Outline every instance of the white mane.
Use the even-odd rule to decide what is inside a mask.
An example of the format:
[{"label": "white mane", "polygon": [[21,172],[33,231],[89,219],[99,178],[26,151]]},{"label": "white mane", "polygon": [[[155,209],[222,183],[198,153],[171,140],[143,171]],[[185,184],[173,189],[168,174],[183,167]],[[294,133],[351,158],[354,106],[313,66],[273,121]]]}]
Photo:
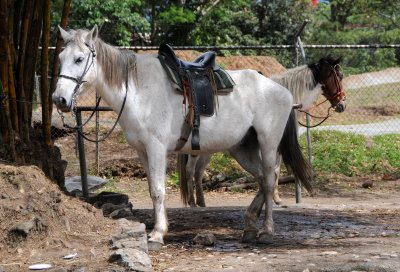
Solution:
[{"label": "white mane", "polygon": [[303,65],[289,70],[282,74],[272,75],[270,78],[281,85],[285,87],[292,93],[294,101],[293,102],[297,104],[303,104],[303,109],[309,106],[321,92],[320,84],[315,81],[312,71],[307,65]]}]

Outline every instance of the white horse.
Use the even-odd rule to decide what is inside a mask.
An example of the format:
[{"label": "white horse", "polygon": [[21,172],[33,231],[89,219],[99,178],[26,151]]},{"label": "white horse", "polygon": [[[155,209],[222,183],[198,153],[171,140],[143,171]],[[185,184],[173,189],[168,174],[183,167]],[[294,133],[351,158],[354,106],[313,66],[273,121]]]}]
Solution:
[{"label": "white horse", "polygon": [[[300,111],[307,111],[312,105],[318,96],[322,94],[331,105],[337,112],[343,112],[345,109],[345,96],[341,82],[343,78],[339,65],[340,58],[336,59],[330,56],[327,56],[312,64],[299,66],[288,70],[285,73],[273,75],[270,78],[292,92],[294,103],[301,105]],[[212,154],[204,154],[196,156],[184,154],[179,154],[178,159],[178,168],[180,179],[180,188],[183,201],[185,205],[206,207],[202,185],[202,181],[206,167],[211,160]],[[280,204],[281,200],[279,196],[278,187],[279,174],[280,174],[281,157],[278,153],[275,169],[275,179],[273,199],[276,204]],[[196,197],[194,196],[195,191]]]},{"label": "white horse", "polygon": [[[180,136],[185,117],[182,112],[182,96],[174,89],[157,56],[144,54],[135,55],[118,49],[103,42],[98,36],[98,30],[95,26],[91,31],[79,30],[68,32],[60,28],[61,35],[65,42],[65,48],[60,55],[61,69],[57,87],[53,95],[53,101],[61,112],[73,110],[75,106],[75,97],[88,88],[94,88],[101,96],[120,116],[119,123],[123,130],[128,143],[136,150],[146,171],[150,193],[153,203],[155,218],[154,228],[149,234],[149,242],[162,243],[168,228],[165,200],[166,159],[169,152],[177,152],[175,148]],[[219,97],[219,112],[210,117],[201,117],[200,137],[202,150],[192,150],[189,140],[179,152],[196,155],[204,153],[209,154],[226,150],[247,170],[258,177],[260,188],[255,200],[259,201],[261,195],[265,203],[265,220],[259,232],[256,226],[257,219],[251,204],[245,215],[245,225],[242,241],[247,242],[257,240],[263,243],[271,242],[273,237],[272,197],[274,182],[274,168],[276,160],[276,152],[280,149],[284,159],[307,188],[312,189],[307,181],[312,174],[311,168],[303,157],[298,144],[292,107],[293,101],[291,93],[282,86],[252,70],[228,71],[236,84],[231,93]]]}]

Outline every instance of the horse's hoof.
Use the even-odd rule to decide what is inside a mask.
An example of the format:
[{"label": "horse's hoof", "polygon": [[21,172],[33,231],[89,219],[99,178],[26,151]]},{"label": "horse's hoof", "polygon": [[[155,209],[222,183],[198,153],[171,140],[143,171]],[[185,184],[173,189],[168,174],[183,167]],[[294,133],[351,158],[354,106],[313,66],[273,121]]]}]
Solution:
[{"label": "horse's hoof", "polygon": [[160,251],[161,248],[163,244],[159,242],[153,241],[148,241],[148,251]]},{"label": "horse's hoof", "polygon": [[242,239],[242,243],[251,243],[256,241],[257,235],[257,230],[247,230],[243,231]]},{"label": "horse's hoof", "polygon": [[263,244],[272,244],[273,242],[273,235],[271,234],[266,233],[262,233],[260,234],[259,234],[257,242]]}]

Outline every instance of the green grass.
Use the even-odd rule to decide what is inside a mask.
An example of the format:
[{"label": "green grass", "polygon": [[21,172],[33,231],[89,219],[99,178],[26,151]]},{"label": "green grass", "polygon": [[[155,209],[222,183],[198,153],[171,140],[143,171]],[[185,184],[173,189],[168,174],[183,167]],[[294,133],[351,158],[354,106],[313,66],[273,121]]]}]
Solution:
[{"label": "green grass", "polygon": [[169,175],[167,177],[167,182],[166,180],[167,186],[169,186],[175,188],[179,188],[179,175],[178,171],[174,171]]},{"label": "green grass", "polygon": [[[361,135],[332,131],[312,131],[313,168],[318,172],[326,172],[346,175],[347,176],[360,176],[379,173],[391,173],[400,171],[400,134],[383,135],[370,138]],[[306,144],[305,134],[300,139],[301,144],[304,148]]]},{"label": "green grass", "polygon": [[224,153],[220,152],[213,155],[208,167],[213,173],[223,173],[227,176],[231,178],[241,177],[241,176],[245,175],[244,172],[241,167],[228,153]]},{"label": "green grass", "polygon": [[[398,173],[400,170],[400,134],[392,134],[377,136],[371,138],[356,134],[333,131],[322,131],[312,130],[311,136],[312,138],[313,168],[317,173],[340,174],[350,177],[355,176],[366,176],[372,174],[385,174]],[[238,164],[232,157],[225,153],[218,153],[213,156],[208,168],[213,173],[223,173],[231,178],[240,177],[248,175]],[[306,138],[303,134],[300,138],[300,143],[303,150],[303,154],[307,154],[306,147]]]}]

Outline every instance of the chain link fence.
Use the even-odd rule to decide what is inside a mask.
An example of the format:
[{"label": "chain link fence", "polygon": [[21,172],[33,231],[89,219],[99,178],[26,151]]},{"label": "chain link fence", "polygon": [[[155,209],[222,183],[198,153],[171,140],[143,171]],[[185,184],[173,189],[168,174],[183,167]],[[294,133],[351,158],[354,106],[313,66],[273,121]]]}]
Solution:
[{"label": "chain link fence", "polygon": [[[347,98],[346,102],[347,106],[346,111],[342,113],[333,113],[331,117],[319,127],[312,129],[332,129],[361,134],[368,136],[389,133],[400,134],[400,72],[399,61],[396,57],[396,52],[400,51],[400,45],[388,46],[376,46],[305,46],[307,61],[314,62],[329,54],[336,57],[343,56],[342,67],[345,76],[343,83]],[[216,51],[218,55],[217,60],[218,64],[225,69],[254,69],[268,76],[275,73],[280,73],[303,63],[296,51],[294,46],[246,47],[223,47],[219,48],[209,47],[181,47],[176,49],[177,55],[186,60],[193,60],[201,53],[210,49]],[[88,174],[112,176],[112,166],[116,161],[128,163],[135,155],[134,151],[127,143],[121,130],[118,125],[114,131],[108,139],[98,144],[85,141],[85,150],[88,169]],[[52,121],[55,144],[60,147],[64,159],[68,161],[66,176],[79,175],[79,161],[77,157],[76,132],[70,129],[64,129],[61,117],[54,108]],[[108,132],[115,123],[117,116],[113,111],[102,111],[95,114],[85,127],[84,132],[86,136],[95,139],[97,130],[99,139]],[[77,98],[77,106],[96,106],[96,95],[95,90],[91,90]],[[325,103],[320,106],[313,108],[310,112],[316,116],[326,117],[330,103]],[[139,48],[133,50],[138,53],[157,53],[157,47]],[[75,125],[75,118],[67,112],[64,116],[65,122],[71,125]],[[34,115],[34,120],[40,122],[41,115],[39,106]],[[90,116],[91,112],[82,112],[83,123]],[[319,118],[311,118],[311,125],[321,122]],[[379,69],[383,64],[391,68]],[[300,116],[300,121],[305,122],[304,116]],[[316,104],[322,101],[324,97],[320,97]],[[118,171],[125,171],[120,166]],[[364,60],[367,55],[369,62]],[[101,106],[107,106],[103,102]]]}]

